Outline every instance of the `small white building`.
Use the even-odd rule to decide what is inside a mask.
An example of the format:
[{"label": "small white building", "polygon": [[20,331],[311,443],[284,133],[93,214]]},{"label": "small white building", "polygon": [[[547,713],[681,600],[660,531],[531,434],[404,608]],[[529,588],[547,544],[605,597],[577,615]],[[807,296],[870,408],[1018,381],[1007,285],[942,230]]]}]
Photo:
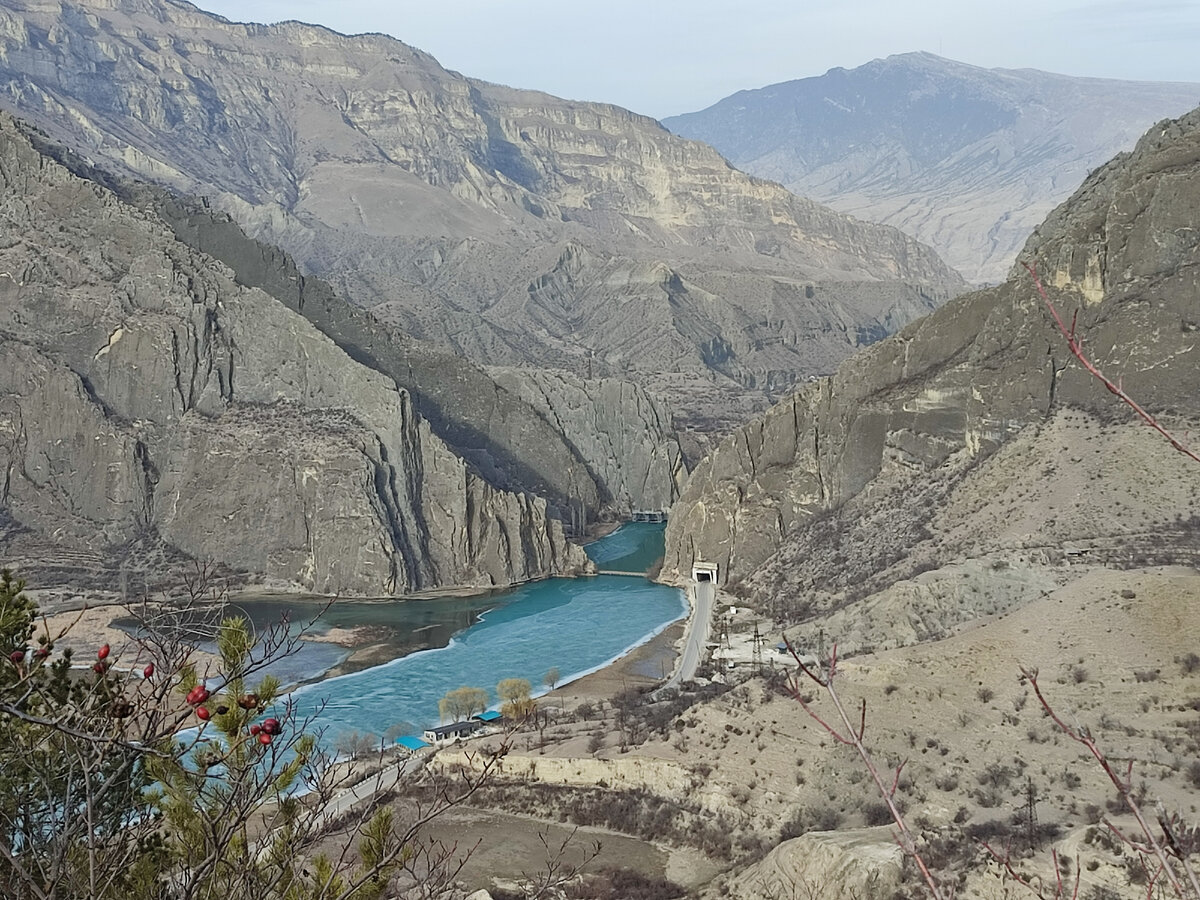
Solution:
[{"label": "small white building", "polygon": [[482,728],[484,723],[473,720],[471,721],[460,721],[446,725],[442,725],[426,730],[423,734],[423,739],[427,743],[435,746],[460,740],[469,737]]}]

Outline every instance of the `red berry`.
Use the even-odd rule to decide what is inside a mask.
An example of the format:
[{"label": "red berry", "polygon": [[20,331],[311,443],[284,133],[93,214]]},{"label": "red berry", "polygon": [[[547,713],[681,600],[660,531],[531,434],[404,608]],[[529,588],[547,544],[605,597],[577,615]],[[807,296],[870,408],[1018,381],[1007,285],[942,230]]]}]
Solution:
[{"label": "red berry", "polygon": [[34,653],[34,657],[40,660],[48,658],[51,652],[48,647],[43,646],[37,649]]},{"label": "red berry", "polygon": [[261,745],[265,746],[269,745],[272,741],[272,737],[268,732],[262,731],[258,736],[258,740]]},{"label": "red berry", "polygon": [[94,664],[92,668],[97,674],[102,675],[107,671],[108,665],[104,662],[99,661]]},{"label": "red berry", "polygon": [[196,714],[198,718],[204,721],[209,720],[211,713],[205,706],[201,706],[196,709]]},{"label": "red berry", "polygon": [[262,730],[262,727],[258,724],[254,724],[250,726],[249,732],[253,736],[258,736]]},{"label": "red berry", "polygon": [[102,645],[97,652],[97,660],[104,661],[109,656],[110,650],[110,645],[106,643],[107,644]]},{"label": "red berry", "polygon": [[143,674],[144,678],[148,679],[152,677],[155,671],[155,667],[153,663],[149,663],[143,670]]},{"label": "red berry", "polygon": [[24,661],[25,657],[25,650],[15,650],[10,653],[9,659],[15,664],[18,664]]},{"label": "red berry", "polygon": [[194,705],[202,703],[206,701],[210,695],[209,691],[202,685],[198,685],[189,691],[186,699],[189,704]]},{"label": "red berry", "polygon": [[280,723],[277,718],[267,718],[262,724],[262,729],[266,734],[275,735],[279,733],[281,728]]}]

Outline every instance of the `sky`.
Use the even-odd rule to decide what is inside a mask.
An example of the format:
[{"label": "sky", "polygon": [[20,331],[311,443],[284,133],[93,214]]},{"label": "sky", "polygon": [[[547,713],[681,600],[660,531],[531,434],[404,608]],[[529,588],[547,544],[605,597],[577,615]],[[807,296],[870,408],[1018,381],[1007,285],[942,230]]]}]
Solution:
[{"label": "sky", "polygon": [[920,50],[983,67],[1036,68],[1070,75],[1200,83],[1200,0],[822,0],[740,0],[615,0],[587,3],[569,0],[318,0],[196,0],[197,6],[235,21],[273,22],[291,19],[322,25],[343,33],[382,32],[432,54],[444,66],[472,77],[520,88],[536,89],[570,99],[613,103],[656,118],[702,109],[737,91],[821,74],[836,66],[851,68],[878,57]]}]

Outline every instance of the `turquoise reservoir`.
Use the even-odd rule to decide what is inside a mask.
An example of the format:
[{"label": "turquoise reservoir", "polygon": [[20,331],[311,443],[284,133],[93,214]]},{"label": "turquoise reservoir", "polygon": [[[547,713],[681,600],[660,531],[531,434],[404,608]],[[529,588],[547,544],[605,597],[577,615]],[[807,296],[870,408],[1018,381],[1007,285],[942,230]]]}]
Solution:
[{"label": "turquoise reservoir", "polygon": [[[488,608],[474,623],[453,634],[445,647],[423,650],[368,669],[303,686],[291,694],[298,716],[316,716],[316,727],[325,729],[325,746],[332,746],[338,735],[351,731],[381,735],[396,723],[410,723],[416,732],[439,722],[438,700],[450,690],[464,685],[486,689],[496,703],[495,686],[502,678],[527,678],[538,692],[548,670],[554,667],[561,673],[560,684],[601,668],[654,635],[687,613],[686,598],[681,590],[652,583],[643,577],[598,576],[572,579],[549,579],[485,598]],[[618,569],[651,555],[648,565],[661,555],[662,526],[630,524],[586,548],[602,569]],[[404,602],[439,605],[439,599]]]}]

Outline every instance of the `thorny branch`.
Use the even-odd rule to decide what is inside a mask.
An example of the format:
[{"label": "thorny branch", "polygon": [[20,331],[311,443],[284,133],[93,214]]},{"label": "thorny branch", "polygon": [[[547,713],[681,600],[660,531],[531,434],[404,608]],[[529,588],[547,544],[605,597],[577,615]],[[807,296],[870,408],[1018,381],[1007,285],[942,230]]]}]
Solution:
[{"label": "thorny branch", "polygon": [[1100,766],[1135,819],[1145,839],[1144,844],[1129,839],[1109,822],[1108,827],[1120,839],[1139,853],[1144,861],[1148,855],[1157,859],[1159,871],[1152,873],[1151,884],[1159,877],[1165,878],[1178,898],[1200,899],[1200,881],[1184,853],[1171,851],[1171,832],[1164,826],[1166,844],[1155,835],[1133,791],[1132,760],[1127,766],[1124,775],[1119,773],[1086,727],[1069,725],[1053,708],[1041,690],[1036,669],[1022,668],[1022,675],[1030,684],[1045,713],[1067,737],[1086,748]]},{"label": "thorny branch", "polygon": [[[789,674],[785,690],[791,698],[797,701],[809,716],[822,727],[838,742],[853,747],[863,761],[892,817],[897,829],[894,837],[903,852],[916,864],[934,900],[949,900],[952,893],[938,883],[918,849],[916,839],[895,802],[895,795],[904,761],[897,766],[890,787],[864,743],[866,720],[866,699],[861,702],[857,728],[836,689],[835,680],[837,673],[837,648],[836,643],[831,650],[824,676],[801,660],[794,646],[785,638],[787,648],[797,665],[797,672]],[[842,731],[828,722],[812,707],[802,690],[798,672],[825,690],[841,721]]]},{"label": "thorny branch", "polygon": [[1023,263],[1024,268],[1028,271],[1040,296],[1051,315],[1059,331],[1066,341],[1069,350],[1087,371],[1104,385],[1106,389],[1127,405],[1148,425],[1161,434],[1176,450],[1195,461],[1200,462],[1200,454],[1190,448],[1158,422],[1156,418],[1125,392],[1122,386],[1108,378],[1085,353],[1083,347],[1083,339],[1077,335],[1077,312],[1072,317],[1071,326],[1067,327],[1048,295],[1036,271],[1035,266]]}]

